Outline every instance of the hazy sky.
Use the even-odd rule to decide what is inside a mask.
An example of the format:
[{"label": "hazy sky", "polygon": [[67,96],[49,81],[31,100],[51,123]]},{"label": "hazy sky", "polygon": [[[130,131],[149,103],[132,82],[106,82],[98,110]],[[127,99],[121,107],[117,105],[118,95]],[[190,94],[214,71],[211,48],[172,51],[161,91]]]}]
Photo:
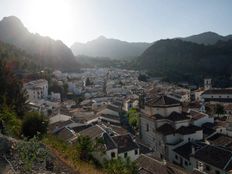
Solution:
[{"label": "hazy sky", "polygon": [[232,0],[0,0],[0,18],[12,15],[19,17],[24,24],[31,32],[61,40],[69,46],[74,42],[85,42],[94,39],[100,35],[103,35],[110,38],[116,38],[128,41],[140,41],[151,42],[163,38],[168,38],[191,35],[207,31],[213,31],[223,35],[232,34]]}]

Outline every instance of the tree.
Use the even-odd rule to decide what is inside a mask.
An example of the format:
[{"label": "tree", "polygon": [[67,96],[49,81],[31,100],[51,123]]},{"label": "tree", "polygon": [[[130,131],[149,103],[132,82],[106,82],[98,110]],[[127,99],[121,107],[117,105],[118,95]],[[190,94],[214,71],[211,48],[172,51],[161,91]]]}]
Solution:
[{"label": "tree", "polygon": [[1,108],[0,113],[0,122],[2,126],[1,126],[2,128],[2,132],[8,135],[12,136],[19,137],[21,133],[21,120],[17,118],[16,114],[11,110],[10,109],[8,106],[5,105]]},{"label": "tree", "polygon": [[91,154],[94,148],[93,144],[91,140],[88,136],[79,136],[77,140],[77,150],[79,159],[87,161],[91,159]]},{"label": "tree", "polygon": [[224,114],[225,113],[224,106],[219,104],[217,104],[215,108],[215,112],[218,116]]},{"label": "tree", "polygon": [[138,79],[140,81],[148,82],[146,81],[148,81],[148,77],[144,74],[139,74]]},{"label": "tree", "polygon": [[25,89],[23,89],[23,85],[21,81],[18,80],[12,72],[9,65],[6,64],[6,62],[0,61],[0,83],[1,81],[0,90],[0,110],[2,106],[7,105],[12,111],[16,112],[16,115],[22,117],[27,109],[27,95]]},{"label": "tree", "polygon": [[46,120],[45,119],[43,115],[39,113],[35,112],[28,112],[25,116],[23,120],[22,127],[22,132],[25,137],[29,138],[33,138],[33,137],[38,135],[39,133],[39,137],[42,137],[45,133],[46,135],[47,131],[48,121]]},{"label": "tree", "polygon": [[139,121],[139,114],[135,108],[131,108],[128,112],[128,116],[129,124],[135,129],[139,128],[138,127]]},{"label": "tree", "polygon": [[107,174],[137,174],[138,172],[138,167],[137,167],[135,162],[133,162],[128,158],[125,160],[121,159],[123,158],[118,157],[117,159],[113,159],[109,161],[106,161],[104,167]]},{"label": "tree", "polygon": [[93,84],[90,80],[88,76],[85,82],[85,85],[88,86],[92,85]]}]

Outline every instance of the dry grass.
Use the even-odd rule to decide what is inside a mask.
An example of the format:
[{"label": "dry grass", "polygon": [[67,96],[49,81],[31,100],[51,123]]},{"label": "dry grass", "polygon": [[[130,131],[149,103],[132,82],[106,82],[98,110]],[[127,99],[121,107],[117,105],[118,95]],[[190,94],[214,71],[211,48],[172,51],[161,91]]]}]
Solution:
[{"label": "dry grass", "polygon": [[53,136],[48,135],[47,137],[43,139],[43,143],[49,148],[52,153],[56,156],[64,163],[71,168],[75,172],[73,173],[88,174],[104,174],[103,170],[101,168],[97,168],[94,164],[78,160],[77,155],[77,151],[74,145],[72,145],[68,144],[61,140]]}]

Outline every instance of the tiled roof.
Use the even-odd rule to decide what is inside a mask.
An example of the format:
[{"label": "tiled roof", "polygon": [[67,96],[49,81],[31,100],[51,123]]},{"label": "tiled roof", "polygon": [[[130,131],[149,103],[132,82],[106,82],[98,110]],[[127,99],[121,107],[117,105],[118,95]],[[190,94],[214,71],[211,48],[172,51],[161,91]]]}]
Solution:
[{"label": "tiled roof", "polygon": [[178,121],[191,119],[187,116],[190,114],[184,112],[180,113],[176,112],[173,112],[166,118],[172,121]]},{"label": "tiled roof", "polygon": [[107,150],[109,150],[117,148],[117,146],[111,137],[108,133],[103,133],[102,137],[105,145],[106,145]]},{"label": "tiled roof", "polygon": [[182,135],[186,135],[195,133],[197,131],[202,130],[202,128],[197,126],[191,125],[187,126],[181,126],[178,130],[177,128],[176,133],[178,133]]},{"label": "tiled roof", "polygon": [[70,129],[65,127],[59,130],[59,131],[55,133],[57,137],[60,137],[58,138],[62,139],[66,141],[70,140],[70,139],[75,137],[75,135],[74,131],[73,131]]},{"label": "tiled roof", "polygon": [[164,135],[167,135],[175,133],[175,129],[169,124],[168,125],[167,123],[163,125],[156,129],[156,131]]},{"label": "tiled roof", "polygon": [[232,168],[232,151],[229,150],[222,147],[220,147],[209,145],[207,145],[205,146],[199,150],[195,152],[194,157],[195,158],[198,160],[211,165],[222,170],[227,171],[231,170]]},{"label": "tiled roof", "polygon": [[146,102],[146,105],[156,107],[163,107],[167,106],[165,107],[172,105],[178,105],[176,106],[180,105],[180,102],[176,100],[165,95],[160,95],[162,96],[156,97]]},{"label": "tiled roof", "polygon": [[116,107],[111,105],[107,105],[106,108],[112,110],[116,112],[121,112],[121,109],[120,109]]},{"label": "tiled roof", "polygon": [[94,112],[75,112],[74,114],[73,112],[73,117],[72,119],[77,122],[84,123],[89,121],[94,120],[98,117],[95,113],[94,115]]},{"label": "tiled roof", "polygon": [[204,101],[207,102],[221,102],[228,103],[232,103],[232,98],[205,98]]},{"label": "tiled roof", "polygon": [[100,126],[94,125],[96,126],[92,126],[88,128],[83,130],[84,131],[79,132],[80,135],[87,136],[94,140],[97,138],[99,138],[102,134],[103,132],[104,134],[104,130],[99,127]]},{"label": "tiled roof", "polygon": [[103,119],[105,118],[108,119],[106,118],[110,119],[115,120],[120,122],[120,117],[118,116],[113,115],[109,114],[101,114],[100,116],[104,118]]},{"label": "tiled roof", "polygon": [[201,95],[208,94],[232,94],[232,89],[209,89],[211,90],[207,90]]},{"label": "tiled roof", "polygon": [[138,164],[139,170],[138,174],[185,174],[187,173],[182,170],[169,163],[165,164],[160,161],[157,160],[152,158],[152,157],[147,156],[142,154],[136,161],[137,166]]},{"label": "tiled roof", "polygon": [[174,149],[172,150],[175,152],[186,159],[188,159],[189,161],[190,156],[192,153],[192,148],[196,149],[194,150],[196,151],[203,147],[204,146],[206,145],[202,143],[196,143],[198,142],[192,143],[193,142],[189,142],[185,144]]},{"label": "tiled roof", "polygon": [[207,115],[201,112],[193,110],[190,110],[190,114],[192,119],[195,120],[197,120],[202,118],[206,116],[207,116]]},{"label": "tiled roof", "polygon": [[135,143],[130,134],[124,134],[126,135],[113,136],[112,138],[116,145],[117,145],[118,149],[118,153],[122,153],[132,150],[137,149],[139,148],[136,142]]},{"label": "tiled roof", "polygon": [[207,139],[210,143],[210,144],[220,146],[231,148],[232,146],[232,137],[231,137],[221,134],[218,133],[214,135]]}]

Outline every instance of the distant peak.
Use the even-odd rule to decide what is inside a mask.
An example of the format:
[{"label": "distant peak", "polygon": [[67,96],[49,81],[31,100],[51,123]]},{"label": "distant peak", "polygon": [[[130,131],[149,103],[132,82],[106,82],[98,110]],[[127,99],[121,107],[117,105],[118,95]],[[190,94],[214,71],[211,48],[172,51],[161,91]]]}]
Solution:
[{"label": "distant peak", "polygon": [[103,40],[108,39],[104,36],[102,35],[98,37],[97,40]]},{"label": "distant peak", "polygon": [[216,33],[211,31],[207,31],[209,32],[200,33],[202,34],[215,35],[220,35]]},{"label": "distant peak", "polygon": [[7,16],[9,17],[4,17],[2,20],[2,22],[9,22],[17,24],[23,25],[23,24],[19,18],[15,16]]},{"label": "distant peak", "polygon": [[7,16],[9,17],[4,17],[0,22],[1,23],[7,28],[14,28],[16,30],[23,31],[27,31],[27,30],[24,26],[20,19],[18,17],[14,16]]}]

